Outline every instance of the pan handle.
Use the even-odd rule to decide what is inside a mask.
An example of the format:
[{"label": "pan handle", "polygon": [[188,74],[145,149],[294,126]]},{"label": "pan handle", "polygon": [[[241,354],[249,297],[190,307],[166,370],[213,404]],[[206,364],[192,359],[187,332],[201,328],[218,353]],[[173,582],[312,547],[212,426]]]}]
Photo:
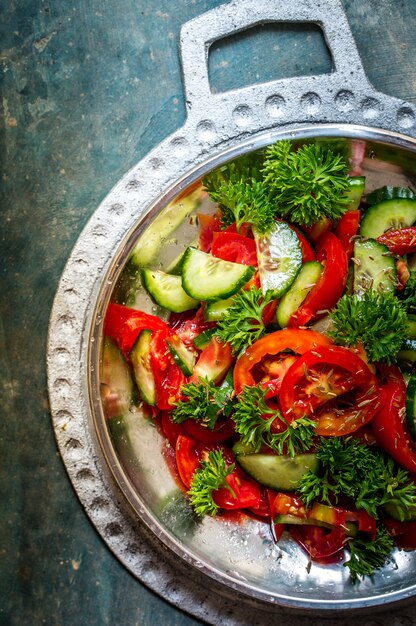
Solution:
[{"label": "pan handle", "polygon": [[[224,94],[215,94],[211,91],[208,74],[208,54],[210,45],[217,40],[261,24],[276,22],[293,23],[313,23],[321,28],[331,55],[334,69],[331,74],[325,76],[326,81],[331,76],[331,83],[346,89],[356,86],[373,88],[368,83],[345,13],[339,0],[253,0],[232,0],[185,23],[181,30],[180,44],[186,102],[188,113],[195,107],[213,108]],[[243,97],[246,104],[255,103],[259,88],[257,84],[238,90]],[[299,84],[299,78],[288,78],[266,83],[271,89],[277,86],[281,89]],[[320,78],[308,76],[308,80]]]}]

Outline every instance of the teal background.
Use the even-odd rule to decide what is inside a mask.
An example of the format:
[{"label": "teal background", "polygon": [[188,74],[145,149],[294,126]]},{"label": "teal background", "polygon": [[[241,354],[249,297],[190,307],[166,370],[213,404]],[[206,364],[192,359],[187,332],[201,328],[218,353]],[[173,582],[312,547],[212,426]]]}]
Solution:
[{"label": "teal background", "polygon": [[[0,345],[1,414],[0,429],[0,624],[19,626],[28,624],[69,625],[187,625],[199,623],[155,595],[135,579],[113,557],[88,520],[73,491],[57,451],[48,410],[45,365],[45,348],[49,316],[56,287],[68,256],[87,219],[121,176],[162,139],[182,125],[185,115],[178,51],[179,28],[183,22],[222,3],[212,0],[3,0],[0,10],[0,194],[0,248],[1,252]],[[342,0],[370,82],[379,90],[416,104],[416,2],[412,0]],[[331,64],[322,38],[316,27],[263,27],[239,38],[216,44],[210,57],[211,84],[219,90],[278,77],[327,72]],[[414,624],[404,609],[395,613],[394,624]],[[393,624],[391,614],[370,623]],[[312,623],[308,617],[292,619],[291,623]]]}]

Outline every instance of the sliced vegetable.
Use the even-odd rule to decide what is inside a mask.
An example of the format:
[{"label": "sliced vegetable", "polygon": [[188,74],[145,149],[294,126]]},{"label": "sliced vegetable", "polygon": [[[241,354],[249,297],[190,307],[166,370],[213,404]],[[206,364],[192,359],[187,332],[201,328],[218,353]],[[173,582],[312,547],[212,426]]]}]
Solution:
[{"label": "sliced vegetable", "polygon": [[392,254],[402,255],[414,253],[416,252],[416,226],[413,227],[403,228],[396,230],[391,230],[381,235],[377,239],[377,241],[387,246]]},{"label": "sliced vegetable", "polygon": [[369,239],[361,241],[356,241],[354,245],[354,293],[361,294],[366,291],[371,289],[382,293],[387,291],[394,292],[396,287],[397,277],[397,272],[395,262],[386,246],[373,239]]},{"label": "sliced vegetable", "polygon": [[215,257],[236,263],[252,266],[257,266],[257,260],[256,245],[253,239],[237,233],[223,231],[221,232],[214,232],[211,250],[211,254]]},{"label": "sliced vegetable", "polygon": [[408,227],[412,225],[416,220],[416,199],[398,198],[385,200],[377,204],[372,205],[366,212],[361,222],[359,233],[362,237],[376,239],[388,231]]},{"label": "sliced vegetable", "polygon": [[150,357],[152,346],[152,332],[149,330],[142,330],[130,353],[130,358],[133,368],[136,383],[143,401],[152,406],[156,405],[156,394],[155,381]]},{"label": "sliced vegetable", "polygon": [[282,297],[278,305],[276,313],[276,318],[279,325],[282,329],[287,326],[291,317],[299,307],[305,299],[310,291],[315,286],[321,275],[324,267],[319,263],[315,261],[311,261],[303,264],[299,273],[287,292]]},{"label": "sliced vegetable", "polygon": [[196,353],[185,346],[177,335],[173,334],[165,341],[175,362],[186,376],[191,376],[196,362]]},{"label": "sliced vegetable", "polygon": [[255,230],[254,232],[257,250],[258,264],[261,286],[264,294],[269,290],[275,297],[279,297],[285,293],[295,279],[302,265],[302,253],[300,244],[296,233],[284,222],[280,221],[276,221],[268,234],[262,234]]},{"label": "sliced vegetable", "polygon": [[208,300],[225,299],[237,292],[250,278],[254,272],[254,267],[221,260],[216,258],[211,255],[191,247],[186,250],[183,264],[182,283],[183,288],[188,295],[192,298],[204,301]]},{"label": "sliced vegetable", "polygon": [[221,381],[226,375],[233,363],[232,351],[230,345],[219,341],[214,335],[199,356],[190,379],[191,382],[199,382],[199,378],[211,380],[217,383]]},{"label": "sliced vegetable", "polygon": [[317,472],[319,465],[315,455],[312,453],[301,454],[294,457],[287,455],[263,454],[259,453],[251,454],[246,454],[246,448],[238,443],[233,448],[236,459],[246,473],[263,485],[272,489],[280,491],[293,491],[297,489],[301,477],[308,471]]},{"label": "sliced vegetable", "polygon": [[387,200],[404,199],[411,199],[415,198],[415,193],[408,187],[402,187],[384,186],[373,191],[366,196],[366,203],[370,205],[378,204]]},{"label": "sliced vegetable", "polygon": [[[182,287],[182,280],[180,275],[167,274],[159,270],[144,269],[142,272],[142,278],[144,286],[155,302],[170,311],[178,313],[199,307],[199,301],[189,297]],[[183,256],[182,264],[185,262]]]}]

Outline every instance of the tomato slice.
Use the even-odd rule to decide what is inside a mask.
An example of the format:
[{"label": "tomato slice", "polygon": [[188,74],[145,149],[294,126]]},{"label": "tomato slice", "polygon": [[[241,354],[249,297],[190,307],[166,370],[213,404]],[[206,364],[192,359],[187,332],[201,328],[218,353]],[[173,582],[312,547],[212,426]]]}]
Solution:
[{"label": "tomato slice", "polygon": [[110,302],[108,306],[104,322],[104,334],[115,340],[125,357],[129,360],[129,355],[138,336],[142,330],[161,330],[168,334],[168,325],[157,317],[125,306]]},{"label": "tomato slice", "polygon": [[246,349],[242,356],[237,360],[234,371],[234,385],[236,393],[239,394],[245,385],[252,386],[258,382],[255,378],[255,369],[265,359],[271,360],[275,356],[279,361],[281,358],[281,353],[288,350],[296,354],[302,354],[307,351],[318,347],[333,344],[328,338],[317,332],[309,330],[291,329],[283,329],[266,335]]},{"label": "tomato slice", "polygon": [[194,348],[193,340],[201,333],[215,326],[215,322],[206,322],[204,319],[204,304],[196,312],[192,311],[187,311],[183,313],[172,313],[169,318],[169,326],[180,339],[185,346]]},{"label": "tomato slice", "polygon": [[312,559],[323,559],[334,555],[342,550],[345,546],[348,540],[346,533],[339,526],[332,529],[323,528],[318,526],[310,525],[290,525],[290,533],[294,540],[309,554]]},{"label": "tomato slice", "polygon": [[226,477],[226,481],[231,488],[233,492],[232,494],[229,489],[222,487],[213,493],[213,498],[216,504],[222,509],[231,510],[260,507],[261,497],[261,489],[259,483],[248,477],[242,478],[236,470]]},{"label": "tomato slice", "polygon": [[211,429],[199,423],[192,419],[189,419],[183,422],[182,426],[185,434],[190,437],[198,441],[205,443],[212,443],[223,442],[231,438],[235,432],[235,422],[230,418],[220,421],[218,419],[213,429]]},{"label": "tomato slice", "polygon": [[[322,346],[304,353],[290,368],[283,379],[280,394],[280,402],[282,413],[288,422],[306,415],[316,419],[316,434],[324,436],[338,436],[352,433],[372,419],[380,406],[377,380],[361,358],[346,348],[337,346]],[[346,395],[349,391],[354,391],[353,397]]]},{"label": "tomato slice", "polygon": [[401,256],[407,254],[416,253],[416,226],[412,226],[410,227],[388,231],[377,238],[377,241],[387,246],[392,253]]},{"label": "tomato slice", "polygon": [[295,227],[291,224],[288,224],[289,227],[296,232],[299,242],[301,248],[302,256],[302,262],[305,263],[311,261],[315,261],[316,257],[315,253],[312,247],[304,235]]},{"label": "tomato slice", "polygon": [[317,261],[324,263],[324,268],[318,280],[315,285],[308,294],[300,307],[291,317],[288,324],[288,328],[293,328],[303,326],[313,318],[317,312],[331,309],[338,301],[344,290],[348,274],[348,260],[347,255],[339,239],[331,232],[326,232],[319,240],[317,250]]},{"label": "tomato slice", "polygon": [[161,427],[165,436],[168,440],[172,447],[176,448],[176,443],[179,436],[185,434],[182,424],[172,422],[171,415],[170,411],[161,411]]},{"label": "tomato slice", "polygon": [[228,261],[248,265],[257,266],[258,262],[257,258],[256,245],[254,240],[241,234],[222,231],[223,232],[214,232],[211,250],[211,254],[215,257]]},{"label": "tomato slice", "polygon": [[209,451],[220,449],[221,446],[214,444],[210,445],[196,442],[192,439],[183,435],[178,435],[175,449],[176,461],[180,478],[187,489],[189,489],[191,485],[193,475],[197,468],[199,467],[201,460],[207,459]]},{"label": "tomato slice", "polygon": [[351,257],[354,246],[354,242],[353,238],[358,232],[361,216],[361,211],[357,209],[348,211],[345,212],[340,219],[335,229],[335,234],[339,239],[347,255],[348,259]]},{"label": "tomato slice", "polygon": [[211,214],[197,213],[198,220],[199,224],[199,239],[198,246],[201,251],[208,252],[210,251],[211,246],[214,232],[219,230],[220,226],[220,218],[219,214]]},{"label": "tomato slice", "polygon": [[401,371],[395,366],[379,365],[379,370],[384,382],[381,387],[381,407],[374,417],[371,424],[377,442],[396,462],[412,472],[416,472],[416,450],[406,426],[404,418],[405,412],[406,386]]},{"label": "tomato slice", "polygon": [[233,363],[233,358],[230,344],[222,342],[220,342],[214,335],[200,354],[197,361],[192,374],[190,378],[190,382],[198,383],[201,378],[207,378],[217,383],[221,381],[225,376]]}]

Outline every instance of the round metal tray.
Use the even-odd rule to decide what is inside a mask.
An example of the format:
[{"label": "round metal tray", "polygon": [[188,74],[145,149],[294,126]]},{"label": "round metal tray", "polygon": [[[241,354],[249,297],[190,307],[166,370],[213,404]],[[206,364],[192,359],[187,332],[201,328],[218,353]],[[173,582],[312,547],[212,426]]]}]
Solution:
[{"label": "round metal tray", "polygon": [[[340,3],[328,0],[316,5],[305,0],[272,6],[266,1],[242,0],[223,5],[183,26],[181,48],[188,112],[185,126],[158,146],[118,183],[92,217],[78,241],[62,276],[51,316],[48,349],[49,389],[54,428],[60,451],[76,491],[92,521],[113,552],[133,574],[179,606],[213,623],[266,623],[276,606],[300,610],[348,610],[370,608],[410,597],[416,592],[413,576],[416,558],[412,553],[401,552],[371,580],[352,586],[343,567],[310,565],[304,555],[288,540],[275,547],[264,525],[249,519],[242,525],[229,520],[207,520],[197,527],[178,525],[179,508],[169,514],[159,505],[162,499],[173,495],[174,485],[161,454],[161,436],[145,422],[137,418],[129,427],[129,445],[116,450],[106,428],[99,394],[99,370],[102,321],[109,298],[135,242],[159,213],[203,174],[230,159],[283,138],[339,138],[366,141],[365,173],[370,184],[412,184],[416,170],[415,114],[412,106],[374,91],[366,79]],[[281,80],[221,94],[210,92],[206,63],[206,51],[209,43],[226,35],[266,21],[315,22],[322,28],[333,57],[335,71],[325,76]],[[200,610],[195,612],[195,597]],[[169,164],[163,158],[169,152]]]}]

